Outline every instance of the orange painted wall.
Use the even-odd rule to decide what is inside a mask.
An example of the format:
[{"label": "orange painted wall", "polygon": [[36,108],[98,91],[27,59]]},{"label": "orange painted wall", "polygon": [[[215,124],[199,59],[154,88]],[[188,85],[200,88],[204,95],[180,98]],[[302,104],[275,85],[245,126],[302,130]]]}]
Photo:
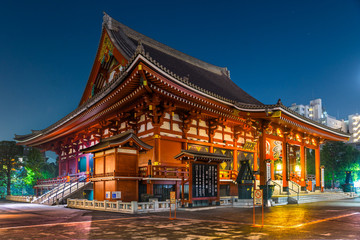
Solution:
[{"label": "orange painted wall", "polygon": [[114,171],[115,167],[115,155],[109,155],[105,157],[105,173],[109,173]]},{"label": "orange painted wall", "polygon": [[98,158],[94,158],[94,172],[95,174],[99,174],[104,173],[104,157],[100,157]]},{"label": "orange painted wall", "polygon": [[137,180],[119,180],[117,183],[117,191],[121,191],[121,200],[125,202],[136,201],[138,201],[138,184],[139,184]]},{"label": "orange painted wall", "polygon": [[[105,198],[105,193],[108,191],[112,192],[115,191],[116,191],[116,181],[114,180],[112,181],[104,181],[105,185],[104,195],[103,195]],[[111,200],[111,193],[110,194],[110,198],[104,200]]]},{"label": "orange painted wall", "polygon": [[[125,176],[135,176],[137,172],[137,161],[138,155],[136,154],[132,154],[118,153],[117,158],[117,165],[116,172],[118,172]],[[113,168],[112,172],[114,170]]]},{"label": "orange painted wall", "polygon": [[174,166],[181,165],[181,161],[174,159],[174,155],[175,156],[181,152],[181,142],[166,140],[161,139],[160,144],[160,156],[161,164],[164,164]]},{"label": "orange painted wall", "polygon": [[94,182],[94,199],[100,201],[106,200],[105,199],[104,182]]}]

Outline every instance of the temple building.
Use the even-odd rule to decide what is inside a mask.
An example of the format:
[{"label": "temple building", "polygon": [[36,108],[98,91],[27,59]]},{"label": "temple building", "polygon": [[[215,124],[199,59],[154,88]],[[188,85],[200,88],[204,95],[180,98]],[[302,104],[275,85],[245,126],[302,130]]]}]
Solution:
[{"label": "temple building", "polygon": [[59,156],[59,176],[75,175],[79,173],[86,173],[93,184],[94,199],[99,200],[146,201],[150,196],[163,200],[168,199],[171,191],[176,191],[177,197],[190,206],[198,201],[219,202],[220,196],[238,196],[239,192],[237,177],[243,162],[247,162],[256,175],[260,185],[264,186],[268,181],[274,181],[279,187],[279,191],[288,191],[295,184],[305,191],[307,186],[306,159],[305,148],[313,149],[315,153],[315,171],[316,191],[321,189],[320,145],[325,141],[347,141],[349,136],[345,133],[330,128],[308,119],[284,106],[280,100],[274,105],[266,105],[248,94],[231,80],[228,69],[212,65],[178,51],[137,32],[105,14],[100,41],[90,76],[78,107],[66,116],[45,129],[33,132],[27,135],[16,135],[15,140],[20,144],[56,152]]}]

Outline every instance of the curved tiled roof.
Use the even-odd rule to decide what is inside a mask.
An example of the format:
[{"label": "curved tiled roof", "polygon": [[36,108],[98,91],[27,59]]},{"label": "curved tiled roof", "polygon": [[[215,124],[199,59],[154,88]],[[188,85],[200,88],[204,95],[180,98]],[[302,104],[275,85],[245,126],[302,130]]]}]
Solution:
[{"label": "curved tiled roof", "polygon": [[119,51],[131,54],[131,52],[135,53],[136,47],[140,42],[143,47],[145,56],[156,63],[161,63],[160,67],[166,71],[168,71],[179,79],[186,83],[189,87],[201,90],[205,93],[210,94],[222,100],[230,102],[237,102],[245,104],[262,105],[262,103],[247,93],[233,82],[229,76],[229,71],[225,68],[219,67],[205,62],[178,51],[168,46],[139,33],[123,24],[113,19],[105,13],[103,26],[107,29],[111,39],[116,41],[115,45],[120,47]]},{"label": "curved tiled roof", "polygon": [[175,79],[187,86],[192,90],[197,90],[207,95],[226,102],[231,106],[244,111],[261,111],[268,109],[273,109],[284,110],[302,121],[344,136],[346,133],[341,132],[306,118],[286,107],[279,102],[274,105],[265,105],[245,92],[232,81],[226,68],[222,68],[202,61],[178,51],[137,32],[113,19],[105,13],[103,24],[113,42],[117,48],[128,60],[123,72],[114,80],[109,84],[105,86],[96,94],[66,116],[50,126],[43,130],[38,130],[26,135],[15,135],[15,140],[25,142],[47,134],[59,128],[71,120],[77,117],[102,99],[118,86],[126,77],[129,69],[139,55]]}]

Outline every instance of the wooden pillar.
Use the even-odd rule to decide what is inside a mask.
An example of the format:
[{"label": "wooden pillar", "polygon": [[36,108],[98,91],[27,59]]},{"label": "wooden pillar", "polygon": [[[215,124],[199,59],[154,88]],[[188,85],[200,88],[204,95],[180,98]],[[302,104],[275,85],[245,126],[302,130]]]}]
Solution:
[{"label": "wooden pillar", "polygon": [[237,162],[238,155],[238,151],[236,148],[233,152],[233,170],[237,171],[238,169],[238,160]]},{"label": "wooden pillar", "polygon": [[[152,164],[151,160],[148,161],[147,172],[147,177],[150,178],[152,177]],[[153,184],[152,184],[150,179],[148,180],[147,181],[147,194],[153,194]]]},{"label": "wooden pillar", "polygon": [[154,133],[154,162],[160,162],[160,137],[161,139],[160,132],[160,126],[155,126]]},{"label": "wooden pillar", "polygon": [[284,192],[288,192],[289,191],[288,184],[287,167],[287,160],[288,152],[286,140],[284,139],[282,143],[283,161],[282,177],[283,185],[283,190]]},{"label": "wooden pillar", "polygon": [[306,163],[305,156],[305,148],[302,144],[300,147],[300,157],[301,173],[301,181],[300,183],[301,187],[301,191],[306,191],[306,166],[305,161]]},{"label": "wooden pillar", "polygon": [[316,185],[315,190],[321,190],[320,183],[320,145],[319,147],[315,149],[315,171]]},{"label": "wooden pillar", "polygon": [[[254,154],[254,166],[253,171],[258,171],[259,166],[258,165],[259,148],[259,141],[256,145],[256,148]],[[258,175],[255,176],[256,180],[260,180],[260,176]],[[266,146],[265,148],[265,156],[266,154]],[[266,145],[266,139],[265,141],[265,147]]]},{"label": "wooden pillar", "polygon": [[220,206],[220,164],[217,164],[217,192],[216,205],[219,206]]},{"label": "wooden pillar", "polygon": [[270,165],[271,163],[271,179],[274,180],[275,180],[275,173],[274,175],[275,170],[274,161],[273,160],[269,160],[271,161]]},{"label": "wooden pillar", "polygon": [[69,158],[66,158],[65,163],[66,161],[66,174],[64,175],[68,175],[69,173]]},{"label": "wooden pillar", "polygon": [[[190,160],[189,162],[189,194],[188,192],[189,200],[189,207],[192,207],[193,206],[192,199],[192,185],[193,179],[192,181],[193,166]],[[218,171],[218,176],[219,176],[219,172]],[[219,180],[219,179],[218,177],[218,182]]]},{"label": "wooden pillar", "polygon": [[75,173],[78,173],[79,171],[78,167],[80,160],[80,158],[78,157],[76,158],[75,159]]},{"label": "wooden pillar", "polygon": [[259,157],[260,161],[259,161],[260,179],[260,185],[266,185],[266,164],[265,159],[266,161],[266,138],[263,133],[259,138]]},{"label": "wooden pillar", "polygon": [[61,161],[59,156],[58,167],[59,165],[59,172],[58,176],[63,176],[61,175],[62,171],[62,166]]}]

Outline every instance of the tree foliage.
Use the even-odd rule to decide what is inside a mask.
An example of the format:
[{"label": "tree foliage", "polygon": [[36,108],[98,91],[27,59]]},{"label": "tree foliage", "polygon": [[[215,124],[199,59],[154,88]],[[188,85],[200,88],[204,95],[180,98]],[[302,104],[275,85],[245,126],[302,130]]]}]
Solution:
[{"label": "tree foliage", "polygon": [[336,182],[344,183],[345,179],[345,171],[352,171],[353,179],[354,181],[360,178],[360,151],[348,144],[341,142],[328,142],[324,144],[321,150],[321,162],[325,169],[325,182],[326,186],[334,187]]},{"label": "tree foliage", "polygon": [[6,187],[7,195],[11,195],[11,184],[12,174],[21,167],[21,163],[19,160],[21,156],[22,158],[23,152],[23,147],[18,145],[17,146],[15,141],[1,141],[0,144],[0,185],[5,185]]},{"label": "tree foliage", "polygon": [[30,194],[33,192],[33,188],[38,179],[47,179],[56,177],[58,173],[58,168],[56,163],[48,163],[45,155],[35,148],[25,148],[25,152],[23,146],[16,145],[16,142],[12,141],[0,141],[0,194],[6,192],[7,195],[14,194]]}]

